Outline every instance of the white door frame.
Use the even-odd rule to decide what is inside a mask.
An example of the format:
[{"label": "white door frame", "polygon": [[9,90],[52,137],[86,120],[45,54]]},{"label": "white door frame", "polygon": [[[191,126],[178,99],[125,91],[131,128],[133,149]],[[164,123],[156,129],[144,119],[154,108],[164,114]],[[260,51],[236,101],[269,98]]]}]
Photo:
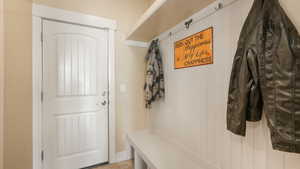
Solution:
[{"label": "white door frame", "polygon": [[32,45],[33,47],[32,55],[33,86],[32,87],[33,101],[33,169],[42,169],[42,162],[41,158],[42,146],[42,103],[41,99],[42,95],[42,28],[42,19],[47,19],[59,21],[102,29],[108,30],[108,55],[109,61],[108,70],[109,92],[109,105],[108,109],[109,117],[109,162],[112,163],[116,161],[116,148],[115,119],[115,60],[115,33],[117,26],[116,21],[90,15],[53,8],[41,5],[33,4],[32,9],[32,15],[33,19],[32,32],[33,36]]}]

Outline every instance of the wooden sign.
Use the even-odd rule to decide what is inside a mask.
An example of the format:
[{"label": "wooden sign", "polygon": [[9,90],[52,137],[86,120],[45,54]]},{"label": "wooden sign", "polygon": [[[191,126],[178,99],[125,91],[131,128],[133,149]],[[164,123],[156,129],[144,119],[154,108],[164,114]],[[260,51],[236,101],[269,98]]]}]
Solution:
[{"label": "wooden sign", "polygon": [[213,64],[213,27],[211,27],[207,29],[188,37],[182,40],[175,42],[175,47],[174,51],[175,55],[174,62],[175,60],[175,69],[185,68],[189,67],[198,66],[202,65]]}]

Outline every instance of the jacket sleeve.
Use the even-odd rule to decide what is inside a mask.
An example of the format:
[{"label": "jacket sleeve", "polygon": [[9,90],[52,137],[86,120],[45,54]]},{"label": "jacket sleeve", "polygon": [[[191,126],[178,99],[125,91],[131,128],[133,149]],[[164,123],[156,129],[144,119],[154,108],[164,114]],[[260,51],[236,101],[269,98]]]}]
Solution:
[{"label": "jacket sleeve", "polygon": [[259,76],[259,68],[257,56],[257,51],[256,51],[254,46],[249,48],[248,49],[246,54],[247,60],[247,64],[249,71],[250,75],[249,79],[249,97],[246,118],[247,121],[257,121],[261,120],[262,116],[262,111],[263,103],[261,93],[260,83]]},{"label": "jacket sleeve", "polygon": [[246,121],[257,121],[261,119],[262,109],[262,102],[259,81],[258,70],[257,53],[255,47],[247,47],[247,49],[239,48],[237,51],[234,61],[230,82],[229,91],[227,113],[227,128],[232,132],[238,135],[245,136],[246,132]]}]

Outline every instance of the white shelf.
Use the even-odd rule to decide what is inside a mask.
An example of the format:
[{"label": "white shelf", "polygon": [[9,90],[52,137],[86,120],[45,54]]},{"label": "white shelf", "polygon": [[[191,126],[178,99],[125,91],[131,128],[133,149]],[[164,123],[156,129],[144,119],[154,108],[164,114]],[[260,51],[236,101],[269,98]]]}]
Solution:
[{"label": "white shelf", "polygon": [[129,34],[126,40],[130,40],[148,42],[158,35],[168,30],[176,25],[185,19],[191,16],[195,13],[211,4],[217,0],[156,0],[147,11],[142,15]]}]

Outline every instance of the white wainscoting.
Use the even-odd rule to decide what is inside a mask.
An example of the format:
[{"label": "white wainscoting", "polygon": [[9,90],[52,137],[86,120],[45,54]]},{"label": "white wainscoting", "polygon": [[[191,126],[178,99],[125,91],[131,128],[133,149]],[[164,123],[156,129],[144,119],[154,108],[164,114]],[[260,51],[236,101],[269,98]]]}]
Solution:
[{"label": "white wainscoting", "polygon": [[[194,23],[188,31],[184,30],[167,38],[163,38],[160,43],[164,62],[166,96],[164,100],[154,105],[150,113],[152,129],[157,133],[182,147],[188,152],[198,159],[206,160],[206,162],[219,169],[300,169],[300,155],[281,152],[272,150],[269,131],[267,127],[265,117],[260,123],[247,123],[247,136],[243,138],[232,134],[226,130],[226,107],[229,80],[232,66],[233,59],[236,49],[240,31],[252,4],[253,0],[238,0],[238,1],[201,21]],[[190,68],[175,70],[173,63],[173,46],[174,42],[192,34],[196,33],[210,26],[214,26],[214,64]],[[285,9],[294,9],[294,6],[300,6],[300,2],[288,0],[291,3],[285,3]],[[300,21],[299,17],[292,20]]]}]

